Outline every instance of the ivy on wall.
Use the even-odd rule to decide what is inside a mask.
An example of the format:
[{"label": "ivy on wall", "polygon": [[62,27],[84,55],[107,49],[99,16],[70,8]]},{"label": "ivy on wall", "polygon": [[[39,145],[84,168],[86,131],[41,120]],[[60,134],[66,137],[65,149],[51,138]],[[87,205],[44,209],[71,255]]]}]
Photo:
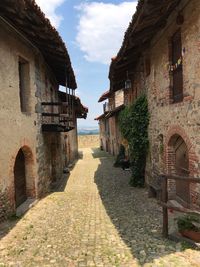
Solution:
[{"label": "ivy on wall", "polygon": [[119,119],[119,124],[121,132],[124,138],[127,139],[129,145],[130,159],[131,164],[132,176],[130,182],[131,185],[137,187],[143,187],[145,180],[145,171],[146,159],[148,148],[149,143],[148,138],[148,131],[149,119],[148,104],[146,96],[142,95],[136,99],[136,100],[131,106],[127,106],[125,109],[120,112]]}]

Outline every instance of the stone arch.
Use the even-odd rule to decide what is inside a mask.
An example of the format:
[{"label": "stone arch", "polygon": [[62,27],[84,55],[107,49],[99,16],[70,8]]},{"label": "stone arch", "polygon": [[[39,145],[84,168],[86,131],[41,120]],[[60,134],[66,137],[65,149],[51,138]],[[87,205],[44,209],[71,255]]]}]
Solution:
[{"label": "stone arch", "polygon": [[[189,175],[189,150],[187,145],[185,141],[182,137],[182,136],[178,134],[174,134],[170,139],[168,143],[168,170],[176,174],[184,175],[185,176]],[[179,157],[182,156],[182,158]],[[180,166],[184,165],[183,166],[183,167]],[[176,161],[178,160],[179,162]],[[185,169],[184,167],[185,165]]]},{"label": "stone arch", "polygon": [[[166,137],[165,148],[165,162],[167,174],[168,173],[176,174],[186,176],[195,176],[196,171],[195,166],[197,157],[196,156],[194,149],[190,140],[184,129],[179,126],[172,126],[168,132]],[[174,198],[179,199],[183,205],[188,206],[195,201],[196,197],[196,184],[191,184],[189,185],[183,181],[179,182],[176,182],[172,180],[169,180],[169,198]]]},{"label": "stone arch", "polygon": [[175,171],[172,164],[174,159],[173,156],[173,143],[177,136],[180,136],[183,140],[188,150],[189,164],[189,172],[190,176],[195,176],[198,171],[195,166],[196,162],[198,162],[198,157],[197,157],[189,137],[188,136],[186,132],[182,127],[175,125],[173,125],[169,130],[166,136],[164,149],[165,159],[165,166],[167,173],[175,173]]},{"label": "stone arch", "polygon": [[186,132],[181,126],[177,125],[172,125],[168,131],[167,133],[166,140],[167,145],[174,134],[175,136],[176,134],[181,136],[187,145],[188,149],[191,149],[192,145],[190,139],[187,134]]},{"label": "stone arch", "polygon": [[[171,137],[171,138],[169,142],[170,151],[170,155],[169,156],[171,164],[170,166],[175,174],[183,176],[189,176],[189,153],[188,148],[185,142],[181,136],[177,134],[176,134]],[[176,181],[175,185],[176,197],[180,198],[180,200],[185,202],[186,203],[190,203],[190,184],[184,181]]]},{"label": "stone arch", "polygon": [[14,169],[13,168],[14,178],[14,185],[15,203],[15,207],[17,207],[21,204],[28,198],[35,198],[35,179],[33,167],[34,167],[34,161],[33,154],[31,150],[28,146],[24,146],[19,149],[17,154],[15,158]]},{"label": "stone arch", "polygon": [[[165,147],[165,165],[167,173],[176,173],[176,171],[174,167],[175,157],[173,147],[173,145],[177,137],[180,136],[183,140],[187,149],[188,155],[188,174],[185,175],[189,175],[191,177],[195,177],[199,176],[199,171],[198,164],[199,160],[194,147],[191,142],[186,132],[182,127],[175,125],[170,128],[170,129],[167,134],[166,138]],[[189,191],[188,201],[190,201],[189,206],[198,202],[199,202],[200,196],[199,191],[200,189],[198,185],[193,183],[194,184],[190,184]],[[173,180],[170,180],[168,185],[169,187],[169,197],[174,196],[176,187],[176,184],[171,181]]]}]

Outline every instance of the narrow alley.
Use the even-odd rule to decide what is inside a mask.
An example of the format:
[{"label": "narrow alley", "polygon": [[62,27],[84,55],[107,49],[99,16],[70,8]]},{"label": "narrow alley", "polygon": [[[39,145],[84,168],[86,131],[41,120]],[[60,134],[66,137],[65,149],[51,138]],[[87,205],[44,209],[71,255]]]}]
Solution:
[{"label": "narrow alley", "polygon": [[63,182],[57,190],[41,200],[20,219],[9,224],[5,222],[0,229],[0,266],[39,266],[85,267],[89,266],[106,267],[117,266],[121,267],[140,266],[200,266],[200,256],[198,251],[183,248],[181,244],[170,241],[161,237],[161,210],[155,201],[147,198],[147,192],[143,189],[137,189],[129,186],[129,173],[113,166],[113,158],[104,152],[95,149],[85,148],[82,152],[80,158],[71,173],[68,179],[64,179]]}]

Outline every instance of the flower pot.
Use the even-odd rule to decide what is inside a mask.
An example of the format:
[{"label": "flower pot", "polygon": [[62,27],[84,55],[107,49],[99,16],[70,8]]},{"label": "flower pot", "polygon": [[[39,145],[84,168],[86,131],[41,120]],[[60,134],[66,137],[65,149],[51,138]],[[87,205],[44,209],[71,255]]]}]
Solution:
[{"label": "flower pot", "polygon": [[182,236],[186,237],[196,242],[200,242],[200,232],[196,232],[192,230],[184,230],[180,232]]}]

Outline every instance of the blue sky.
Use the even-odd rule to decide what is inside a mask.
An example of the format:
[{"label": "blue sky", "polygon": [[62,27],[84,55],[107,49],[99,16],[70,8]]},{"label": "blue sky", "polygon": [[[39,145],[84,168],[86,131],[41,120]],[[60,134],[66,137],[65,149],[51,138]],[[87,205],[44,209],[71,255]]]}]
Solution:
[{"label": "blue sky", "polygon": [[102,113],[102,104],[97,103],[99,96],[105,91],[109,89],[109,85],[108,74],[111,57],[115,56],[121,45],[125,30],[127,28],[135,9],[137,0],[128,0],[124,1],[120,0],[97,0],[93,1],[75,0],[35,0],[54,26],[56,27],[67,46],[75,73],[78,86],[77,95],[80,96],[82,103],[90,108],[87,120],[78,120],[78,127],[88,127],[97,126],[97,122],[93,119]]}]

